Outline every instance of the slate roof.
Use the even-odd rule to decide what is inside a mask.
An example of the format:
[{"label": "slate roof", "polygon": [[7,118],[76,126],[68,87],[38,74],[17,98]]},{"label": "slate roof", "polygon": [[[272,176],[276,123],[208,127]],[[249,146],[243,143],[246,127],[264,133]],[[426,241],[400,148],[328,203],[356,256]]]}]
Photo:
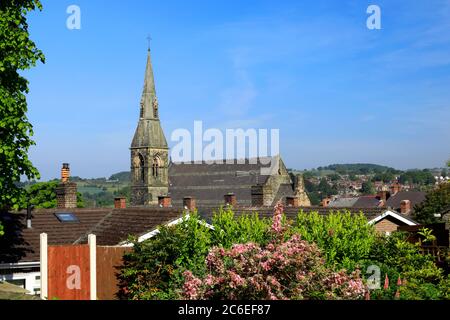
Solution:
[{"label": "slate roof", "polygon": [[374,195],[371,195],[367,196],[362,196],[358,197],[357,201],[355,202],[353,206],[360,208],[372,208],[376,207],[380,204],[380,200]]},{"label": "slate roof", "polygon": [[391,207],[395,210],[399,210],[400,208],[400,204],[402,200],[410,200],[411,204],[411,208],[413,212],[414,210],[414,206],[424,201],[425,199],[426,194],[425,192],[417,191],[401,191],[387,199],[386,204],[387,207]]},{"label": "slate roof", "polygon": [[328,207],[332,207],[336,208],[343,207],[351,207],[357,202],[358,198],[359,197],[339,197],[341,198],[334,199],[329,203]]},{"label": "slate roof", "polygon": [[[140,235],[152,230],[159,225],[167,223],[182,216],[182,209],[152,207],[150,208],[138,208],[116,209],[105,208],[93,209],[35,210],[33,213],[31,230],[26,228],[26,213],[12,213],[0,214],[0,220],[4,227],[5,235],[0,238],[0,263],[7,263],[39,261],[40,233],[47,233],[49,245],[73,244],[78,243],[87,243],[87,235],[90,233],[97,234],[97,245],[116,245],[123,240],[126,240],[129,234]],[[53,214],[58,211],[73,212],[77,217],[80,223],[61,223]]]},{"label": "slate roof", "polygon": [[[260,158],[256,159],[244,159],[245,163],[238,163],[233,159],[231,165],[225,162],[222,164],[209,164],[204,161],[201,163],[170,163],[169,168],[169,193],[172,198],[173,205],[181,205],[183,197],[188,196],[194,197],[198,206],[215,206],[220,205],[223,201],[224,195],[228,193],[234,193],[238,201],[243,205],[251,205],[251,186],[259,184],[265,184],[271,175],[267,174],[261,174],[264,168],[269,169],[271,165],[259,160],[266,160],[271,158]],[[293,194],[292,185],[286,184],[280,187],[277,191],[276,198]],[[254,164],[251,160],[256,160]]]}]

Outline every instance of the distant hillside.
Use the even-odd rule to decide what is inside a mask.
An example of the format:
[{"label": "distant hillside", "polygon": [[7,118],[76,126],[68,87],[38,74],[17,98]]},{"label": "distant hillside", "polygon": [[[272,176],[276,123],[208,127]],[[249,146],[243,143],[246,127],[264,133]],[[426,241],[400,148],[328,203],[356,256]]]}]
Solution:
[{"label": "distant hillside", "polygon": [[130,180],[130,172],[128,171],[123,171],[118,173],[117,173],[110,176],[109,179],[110,180],[118,180],[120,182],[129,182]]},{"label": "distant hillside", "polygon": [[392,173],[397,172],[401,172],[393,168],[381,165],[374,164],[360,163],[354,164],[334,164],[323,167],[318,167],[317,170],[321,171],[325,170],[329,170],[334,171],[340,173],[348,173],[360,174],[379,173],[390,172]]}]

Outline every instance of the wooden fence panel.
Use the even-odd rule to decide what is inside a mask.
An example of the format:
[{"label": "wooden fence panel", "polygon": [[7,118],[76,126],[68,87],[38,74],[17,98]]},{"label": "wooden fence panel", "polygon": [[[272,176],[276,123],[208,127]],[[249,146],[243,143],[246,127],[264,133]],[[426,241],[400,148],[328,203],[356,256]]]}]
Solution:
[{"label": "wooden fence panel", "polygon": [[48,246],[48,300],[58,299],[59,300],[90,300],[90,271],[89,245],[72,245],[70,246]]},{"label": "wooden fence panel", "polygon": [[117,279],[118,267],[122,266],[123,262],[122,258],[125,253],[132,249],[125,247],[115,247],[97,246],[97,273],[97,299],[102,300],[112,300],[117,299],[116,294],[119,288]]}]

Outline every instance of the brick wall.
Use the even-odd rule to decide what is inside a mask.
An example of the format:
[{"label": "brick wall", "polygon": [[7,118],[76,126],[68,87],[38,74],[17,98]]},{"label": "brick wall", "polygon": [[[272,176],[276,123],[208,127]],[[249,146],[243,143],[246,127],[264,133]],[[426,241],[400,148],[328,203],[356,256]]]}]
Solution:
[{"label": "brick wall", "polygon": [[397,229],[398,225],[387,218],[385,218],[375,224],[375,230],[380,233],[391,233],[397,231]]}]

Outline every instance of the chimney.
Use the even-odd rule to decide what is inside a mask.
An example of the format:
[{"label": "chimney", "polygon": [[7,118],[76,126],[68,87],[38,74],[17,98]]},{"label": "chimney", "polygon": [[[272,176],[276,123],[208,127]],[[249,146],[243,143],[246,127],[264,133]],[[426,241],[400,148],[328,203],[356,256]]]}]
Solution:
[{"label": "chimney", "polygon": [[67,163],[63,163],[63,166],[61,170],[61,179],[62,183],[68,182],[69,180],[70,175],[70,171],[69,164]]},{"label": "chimney", "polygon": [[388,198],[389,200],[390,194],[388,191],[383,190],[378,192],[377,197],[381,202],[382,200],[385,205],[386,202]]},{"label": "chimney", "polygon": [[251,199],[252,207],[270,206],[272,204],[273,200],[273,195],[272,188],[268,185],[263,185],[259,184],[257,185],[253,185],[251,188]]},{"label": "chimney", "polygon": [[393,183],[390,188],[391,188],[391,194],[394,195],[399,192],[401,191],[401,184],[397,181]]},{"label": "chimney", "polygon": [[57,186],[56,190],[57,204],[57,209],[68,209],[77,207],[77,187],[76,183],[69,181],[70,171],[68,163],[64,163],[61,172],[61,183]]},{"label": "chimney", "polygon": [[294,196],[287,196],[286,199],[286,206],[289,207],[299,207],[299,198]]},{"label": "chimney", "polygon": [[327,197],[328,198],[325,198],[321,201],[320,206],[324,207],[328,207],[328,206],[331,201],[331,199]]},{"label": "chimney", "polygon": [[225,205],[236,206],[237,202],[236,195],[233,193],[229,193],[224,195],[224,199]]},{"label": "chimney", "polygon": [[114,198],[114,208],[119,209],[125,209],[126,207],[126,198],[124,197],[118,197]]},{"label": "chimney", "polygon": [[167,195],[163,196],[159,196],[158,198],[158,202],[159,206],[165,208],[172,207],[171,201],[171,197]]},{"label": "chimney", "polygon": [[33,205],[28,204],[27,209],[27,217],[26,215],[27,221],[27,229],[31,229],[32,227],[32,211],[34,207]]},{"label": "chimney", "polygon": [[188,210],[189,211],[195,211],[196,207],[195,198],[191,197],[184,197],[183,200],[183,205],[184,209]]},{"label": "chimney", "polygon": [[408,215],[410,213],[411,209],[411,204],[410,200],[402,200],[400,203],[400,212],[403,214]]}]

